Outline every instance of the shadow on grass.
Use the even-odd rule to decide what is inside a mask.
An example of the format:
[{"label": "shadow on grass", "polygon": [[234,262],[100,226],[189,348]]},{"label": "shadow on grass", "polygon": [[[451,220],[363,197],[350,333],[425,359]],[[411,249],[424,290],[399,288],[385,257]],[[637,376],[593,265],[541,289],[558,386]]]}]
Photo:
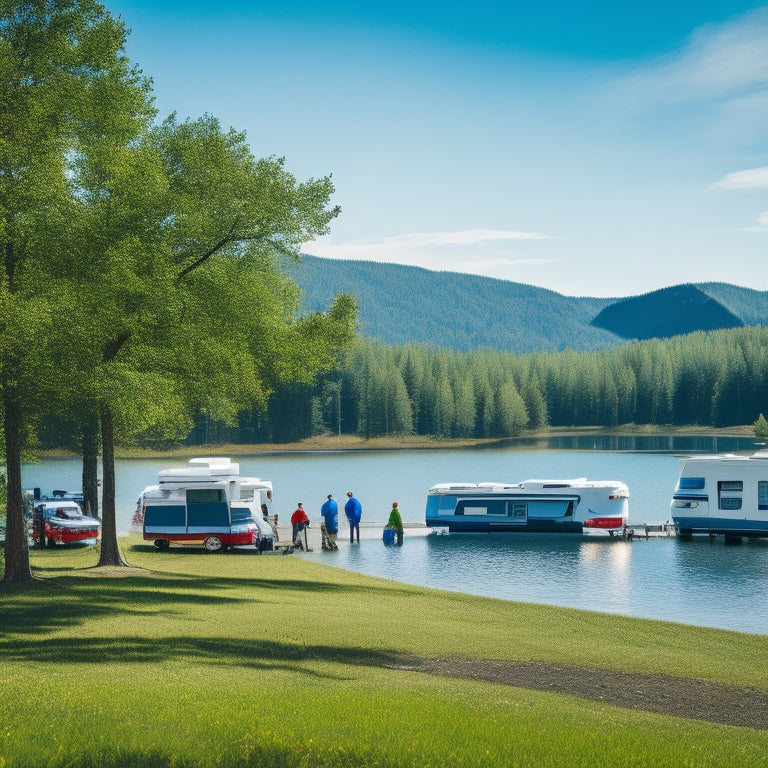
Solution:
[{"label": "shadow on grass", "polygon": [[[50,768],[198,768],[211,765],[209,754],[198,758],[167,753],[157,749],[152,749],[89,754],[75,753],[61,753],[45,764]],[[295,768],[308,765],[309,751],[303,747],[289,746],[281,747],[276,745],[264,747],[257,744],[235,743],[231,754],[220,755],[215,763],[223,768],[233,767],[242,768]],[[349,768],[371,765],[371,761],[353,751],[338,751],[333,755],[326,755],[319,765]],[[405,768],[403,763],[377,755],[374,764],[380,768]]]},{"label": "shadow on grass", "polygon": [[95,637],[54,641],[48,638],[21,639],[17,638],[0,640],[0,652],[6,662],[28,662],[60,664],[111,664],[122,663],[159,664],[180,660],[197,665],[203,664],[252,669],[283,669],[314,676],[325,676],[312,670],[298,668],[295,663],[304,661],[325,662],[363,667],[403,666],[411,657],[393,650],[369,649],[341,646],[295,644],[266,640],[240,638],[179,636],[161,639],[134,636],[130,637]]},{"label": "shadow on grass", "polygon": [[70,575],[43,578],[28,584],[17,586],[0,585],[0,625],[4,636],[44,632],[81,625],[92,619],[108,616],[152,614],[167,614],[194,605],[204,606],[223,603],[253,605],[263,601],[259,597],[268,591],[273,595],[282,591],[320,594],[356,591],[360,588],[337,583],[297,579],[279,579],[202,576],[147,571],[147,575],[110,578]]}]

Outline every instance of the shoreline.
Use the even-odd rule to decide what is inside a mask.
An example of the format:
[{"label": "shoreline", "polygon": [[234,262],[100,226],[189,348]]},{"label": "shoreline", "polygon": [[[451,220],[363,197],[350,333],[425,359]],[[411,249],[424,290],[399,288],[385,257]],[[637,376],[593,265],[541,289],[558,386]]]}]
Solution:
[{"label": "shoreline", "polygon": [[[710,437],[755,437],[753,424],[721,428],[693,426],[655,426],[630,424],[612,428],[589,427],[573,428],[556,428],[523,432],[515,437],[474,439],[470,438],[441,438],[426,436],[396,436],[372,438],[368,439],[353,435],[321,435],[289,443],[180,445],[164,448],[124,447],[115,449],[115,459],[147,459],[188,458],[207,455],[226,455],[244,456],[283,453],[421,450],[459,450],[508,444],[510,440],[545,440],[558,437],[593,436],[624,436],[687,435]],[[36,453],[41,458],[67,458],[79,456],[79,452],[63,449],[44,449]]]}]

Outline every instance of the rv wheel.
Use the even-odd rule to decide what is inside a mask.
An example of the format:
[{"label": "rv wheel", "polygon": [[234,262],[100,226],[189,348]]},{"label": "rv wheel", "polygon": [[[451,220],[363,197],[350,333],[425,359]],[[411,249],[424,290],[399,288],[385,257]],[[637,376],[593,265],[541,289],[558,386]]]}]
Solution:
[{"label": "rv wheel", "polygon": [[47,546],[48,548],[52,548],[56,546],[56,540],[52,538],[47,538]]},{"label": "rv wheel", "polygon": [[216,552],[222,550],[223,544],[219,538],[215,536],[209,536],[204,540],[203,544],[205,549],[209,552]]},{"label": "rv wheel", "polygon": [[169,548],[170,544],[169,540],[158,539],[154,541],[154,546],[159,550],[164,550]]}]

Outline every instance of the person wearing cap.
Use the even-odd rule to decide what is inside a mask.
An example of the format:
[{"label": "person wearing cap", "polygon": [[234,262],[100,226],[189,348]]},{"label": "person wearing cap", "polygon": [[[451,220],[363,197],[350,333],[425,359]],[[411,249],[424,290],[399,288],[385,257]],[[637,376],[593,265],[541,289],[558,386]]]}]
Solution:
[{"label": "person wearing cap", "polygon": [[361,504],[354,496],[351,490],[347,494],[348,499],[345,505],[345,513],[350,525],[350,543],[354,543],[356,533],[357,543],[359,543],[359,526],[362,514],[362,508]]},{"label": "person wearing cap", "polygon": [[[301,548],[307,548],[302,541],[301,533],[309,526],[309,520],[303,507],[303,502],[298,502],[297,508],[291,516],[291,520],[293,535],[293,543]],[[304,538],[304,542],[306,542],[306,532]]]},{"label": "person wearing cap", "polygon": [[397,502],[392,502],[392,509],[386,526],[395,530],[397,546],[402,546],[403,542],[403,525]]},{"label": "person wearing cap", "polygon": [[324,522],[321,523],[322,548],[328,550],[334,550],[338,549],[337,541],[338,525],[338,506],[331,493],[329,493],[326,500],[321,507],[321,512]]}]

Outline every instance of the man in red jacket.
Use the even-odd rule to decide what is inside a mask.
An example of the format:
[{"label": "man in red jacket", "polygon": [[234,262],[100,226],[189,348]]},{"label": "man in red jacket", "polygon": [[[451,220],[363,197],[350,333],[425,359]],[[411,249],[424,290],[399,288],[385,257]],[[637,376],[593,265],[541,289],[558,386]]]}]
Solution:
[{"label": "man in red jacket", "polygon": [[[303,507],[303,503],[299,502],[297,508],[291,516],[291,521],[293,533],[293,541],[296,546],[303,549],[308,550],[307,542],[306,529],[309,525],[309,520]],[[302,538],[302,531],[304,534]]]}]

